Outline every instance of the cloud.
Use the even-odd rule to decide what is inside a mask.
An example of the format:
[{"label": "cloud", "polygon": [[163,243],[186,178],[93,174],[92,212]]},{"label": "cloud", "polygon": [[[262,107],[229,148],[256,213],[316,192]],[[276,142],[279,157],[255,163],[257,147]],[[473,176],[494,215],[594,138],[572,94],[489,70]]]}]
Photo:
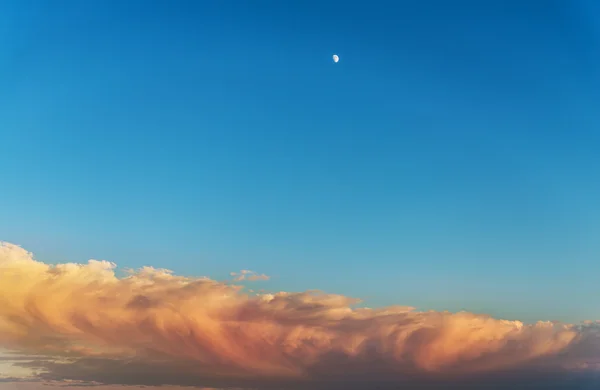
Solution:
[{"label": "cloud", "polygon": [[265,281],[270,279],[270,277],[264,274],[257,274],[256,272],[248,270],[243,270],[238,273],[234,272],[229,273],[233,277],[234,277],[233,281],[245,281],[243,280],[252,281]]},{"label": "cloud", "polygon": [[[24,248],[0,242],[0,346],[19,353],[15,366],[37,370],[36,379],[47,381],[69,380],[126,385],[176,385],[251,388],[372,388],[376,383],[381,389],[410,383],[434,389],[437,384],[461,383],[459,388],[493,378],[546,378],[560,374],[587,375],[600,365],[600,328],[596,322],[576,325],[547,322],[528,324],[464,312],[419,312],[410,307],[396,306],[377,309],[357,308],[358,299],[316,291],[246,294],[242,287],[209,279],[178,276],[167,270],[144,267],[118,279],[114,263],[91,260],[86,264],[47,264],[37,261]],[[256,276],[250,270],[232,276]]]}]

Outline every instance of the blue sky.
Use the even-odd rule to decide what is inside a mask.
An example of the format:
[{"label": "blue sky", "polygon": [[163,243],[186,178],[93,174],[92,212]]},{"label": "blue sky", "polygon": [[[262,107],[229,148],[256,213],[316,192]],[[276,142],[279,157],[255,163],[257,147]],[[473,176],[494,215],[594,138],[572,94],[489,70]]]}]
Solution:
[{"label": "blue sky", "polygon": [[[247,268],[273,276],[264,288],[291,290],[320,289],[367,299],[368,305],[401,304],[426,309],[470,310],[512,318],[578,320],[598,318],[600,231],[600,133],[600,7],[594,1],[423,1],[254,1],[250,2],[128,1],[5,2],[0,5],[0,165],[2,169],[0,239],[20,244],[45,261],[85,261],[90,258],[111,260],[123,267],[159,266],[182,273],[225,278],[229,272]],[[336,65],[330,58],[335,52],[342,58]]]}]

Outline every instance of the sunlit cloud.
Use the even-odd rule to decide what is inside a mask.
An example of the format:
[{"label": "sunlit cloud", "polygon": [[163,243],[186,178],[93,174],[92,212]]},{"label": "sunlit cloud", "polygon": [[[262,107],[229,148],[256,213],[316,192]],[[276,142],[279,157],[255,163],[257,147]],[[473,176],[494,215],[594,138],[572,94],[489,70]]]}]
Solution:
[{"label": "sunlit cloud", "polygon": [[[47,381],[69,380],[126,385],[190,385],[210,387],[273,388],[284,385],[288,388],[334,387],[334,384],[401,383],[412,381],[454,380],[512,373],[519,376],[551,370],[555,373],[596,370],[600,361],[600,341],[597,322],[576,325],[548,322],[529,324],[465,312],[419,312],[410,307],[396,306],[376,309],[358,308],[359,299],[316,291],[249,294],[239,285],[177,275],[167,270],[144,267],[120,278],[115,275],[116,265],[106,261],[91,260],[85,264],[48,264],[35,260],[32,254],[17,245],[0,243],[0,346],[27,358],[13,359],[12,366],[33,371],[35,378]],[[264,277],[248,270],[230,275],[239,280]]]}]

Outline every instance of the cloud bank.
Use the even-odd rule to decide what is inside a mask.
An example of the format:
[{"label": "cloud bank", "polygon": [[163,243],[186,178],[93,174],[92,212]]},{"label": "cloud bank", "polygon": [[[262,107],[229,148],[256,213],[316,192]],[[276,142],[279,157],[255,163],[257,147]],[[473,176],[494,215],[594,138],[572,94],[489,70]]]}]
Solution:
[{"label": "cloud bank", "polygon": [[[409,307],[397,306],[377,309],[355,308],[357,299],[314,291],[250,295],[242,287],[209,279],[178,276],[167,270],[144,267],[121,278],[115,275],[116,264],[92,260],[85,264],[44,264],[20,246],[0,242],[0,346],[31,359],[14,364],[36,370],[36,378],[49,381],[73,380],[113,384],[148,385],[189,385],[211,387],[269,388],[373,388],[374,382],[381,388],[409,383],[433,386],[437,383],[461,383],[460,387],[483,380],[507,378],[551,377],[568,373],[590,374],[600,366],[600,341],[597,322],[576,325],[547,322],[528,324],[469,313],[419,312]],[[252,272],[243,272],[231,276],[248,278],[259,275]]]}]

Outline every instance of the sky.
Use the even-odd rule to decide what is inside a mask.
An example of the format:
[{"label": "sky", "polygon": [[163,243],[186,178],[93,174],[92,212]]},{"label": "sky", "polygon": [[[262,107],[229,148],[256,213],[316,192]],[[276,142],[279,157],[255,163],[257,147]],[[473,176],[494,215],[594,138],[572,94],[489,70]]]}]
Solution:
[{"label": "sky", "polygon": [[393,305],[410,306],[421,312],[461,311],[528,323],[544,320],[572,323],[598,319],[600,232],[600,156],[600,6],[593,0],[551,1],[294,1],[257,0],[252,2],[139,0],[116,1],[28,0],[0,2],[0,164],[2,168],[0,241],[21,246],[46,266],[101,260],[117,263],[119,271],[147,266],[172,270],[172,274],[241,282],[269,292],[318,290],[364,300],[362,306],[377,308]]}]

